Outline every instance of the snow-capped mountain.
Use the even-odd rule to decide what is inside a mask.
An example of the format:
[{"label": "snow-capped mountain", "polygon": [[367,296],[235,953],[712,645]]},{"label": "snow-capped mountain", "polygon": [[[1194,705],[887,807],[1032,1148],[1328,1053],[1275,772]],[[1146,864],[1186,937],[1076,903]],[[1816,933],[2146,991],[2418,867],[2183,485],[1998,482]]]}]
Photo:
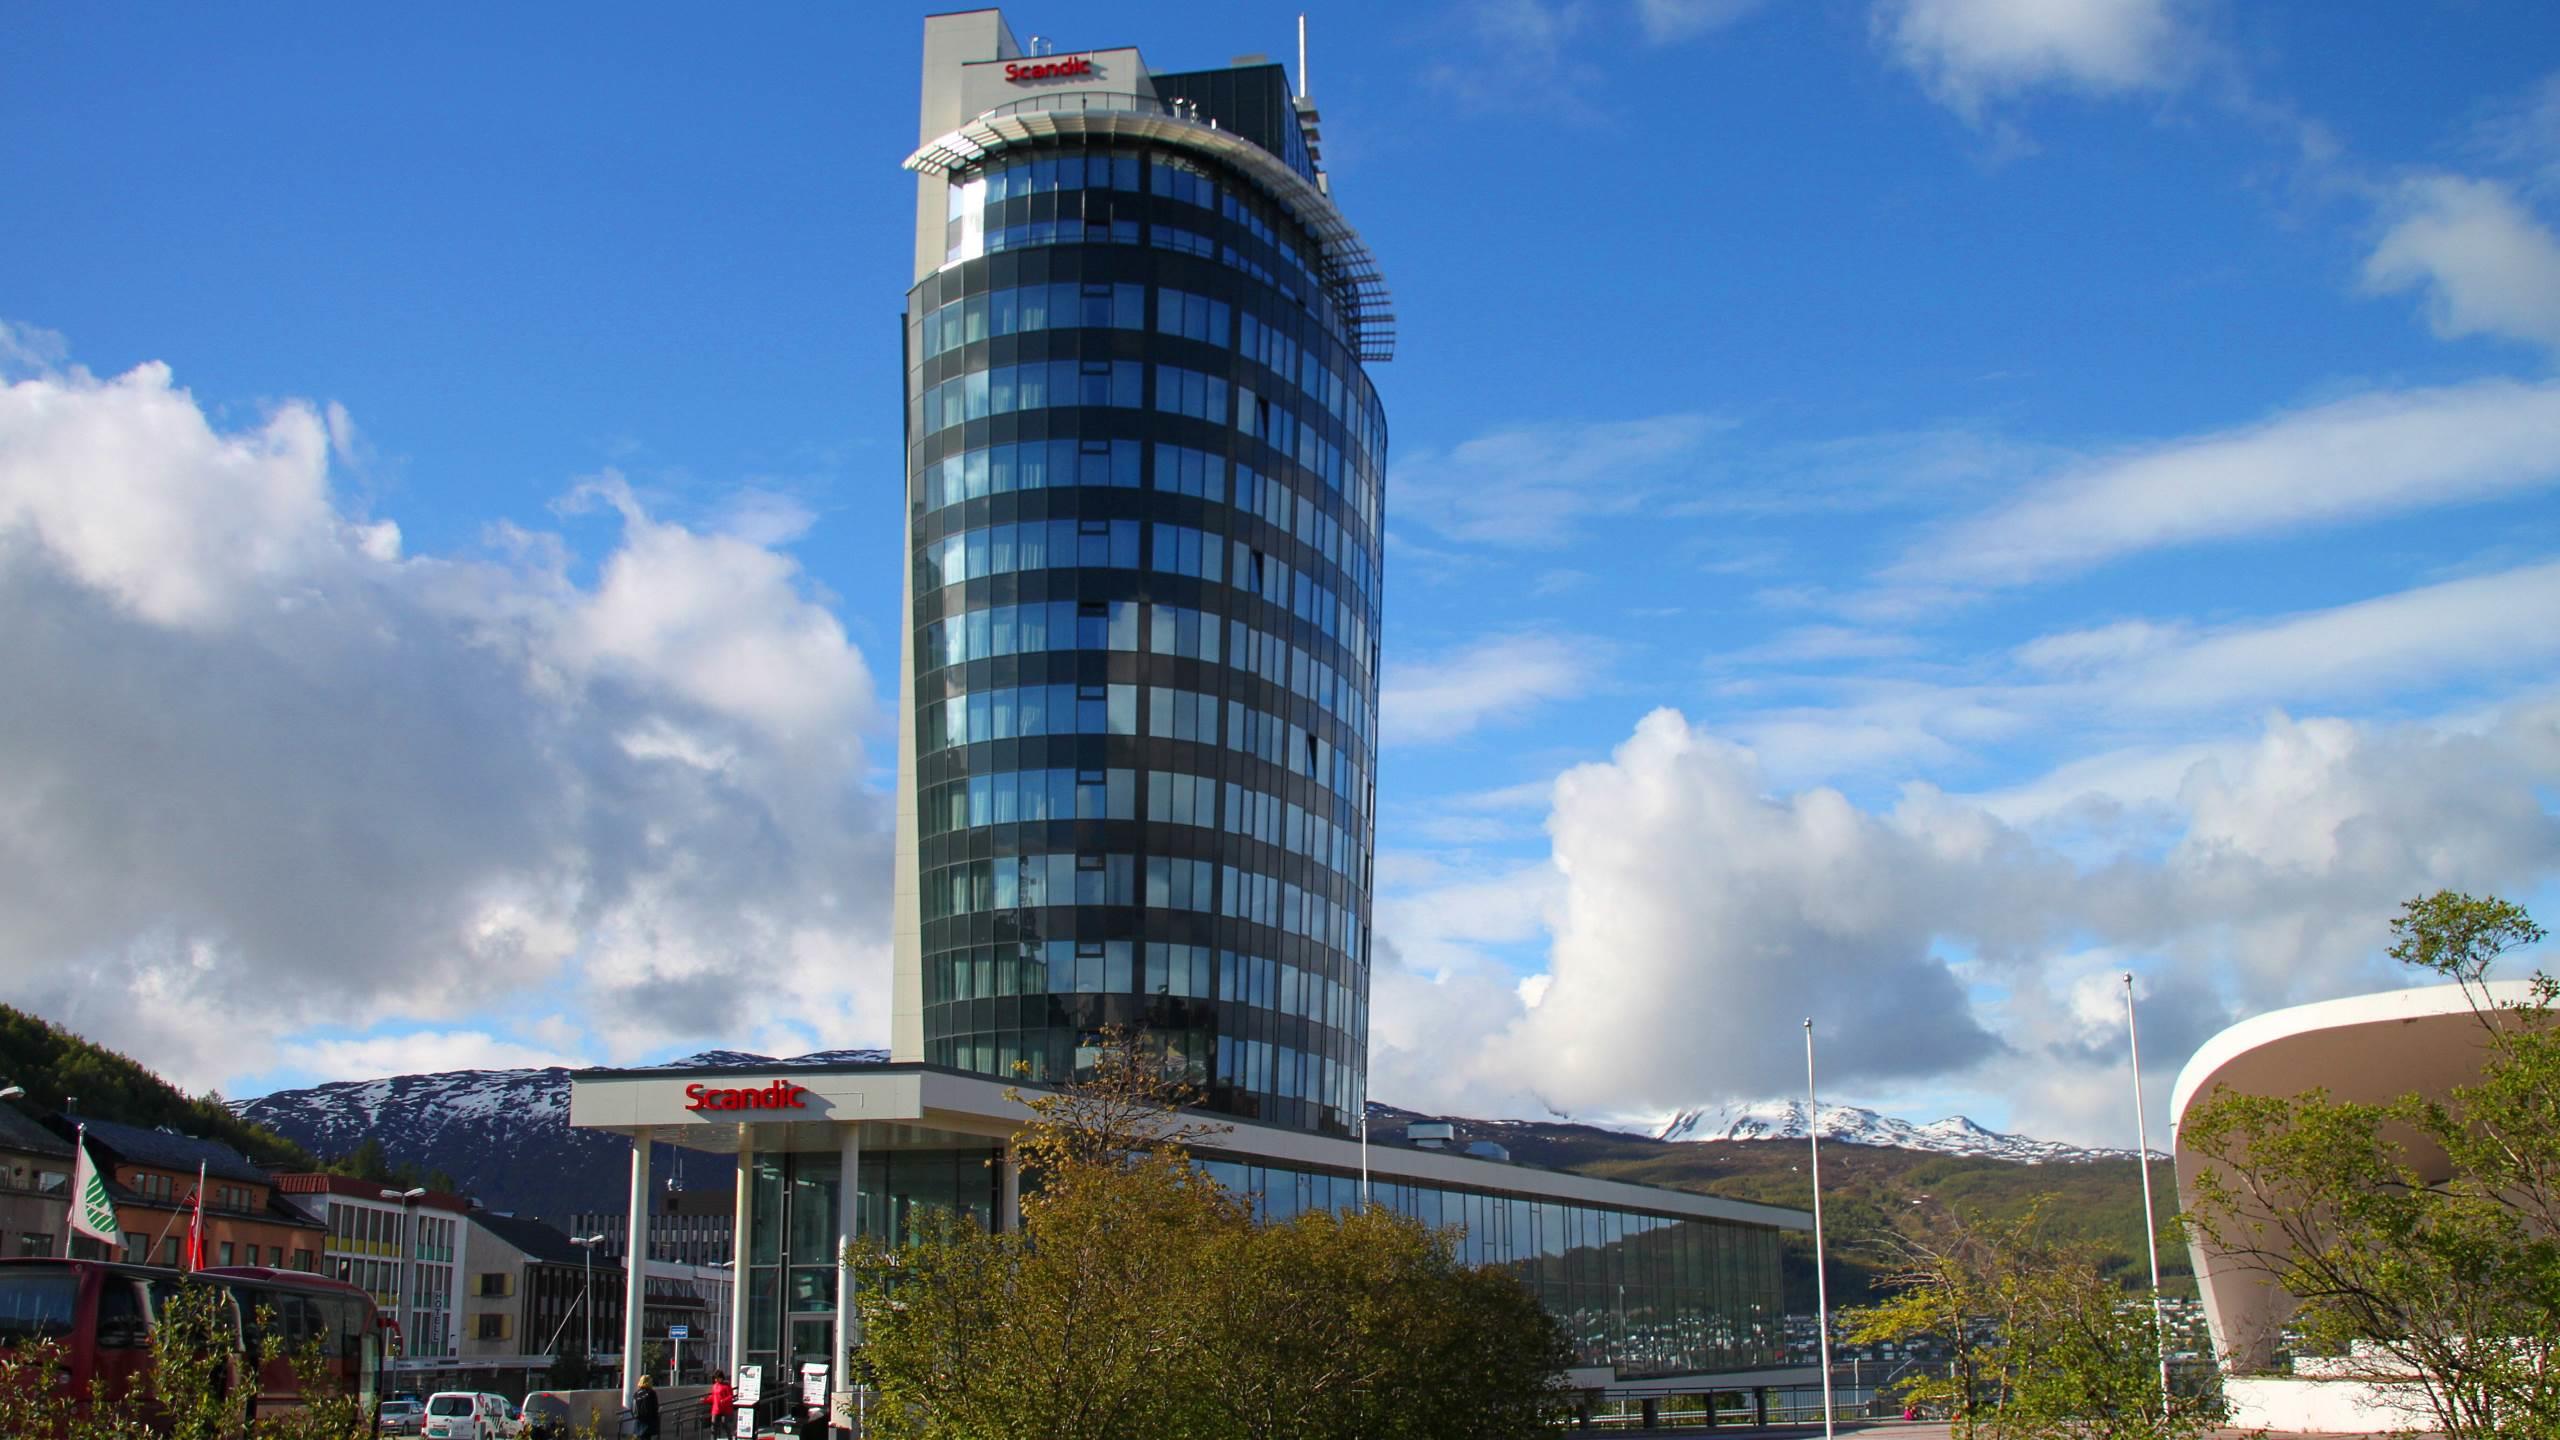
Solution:
[{"label": "snow-capped mountain", "polygon": [[[608,1134],[568,1128],[569,1069],[556,1067],[419,1074],[330,1084],[234,1102],[233,1109],[325,1158],[344,1155],[369,1138],[379,1139],[388,1161],[446,1173],[492,1209],[545,1218],[564,1227],[576,1211],[619,1210],[627,1199],[628,1142]],[[1799,1100],[1687,1109],[1662,1120],[1589,1125],[1550,1122],[1457,1120],[1472,1133],[1502,1140],[1525,1158],[1562,1165],[1612,1132],[1671,1144],[1804,1138],[1807,1110]],[[1853,1106],[1825,1105],[1819,1115],[1822,1139],[1844,1143],[2032,1163],[2131,1157],[2131,1150],[2090,1149],[1990,1131],[1958,1116],[1920,1125]],[[885,1061],[883,1050],[829,1050],[787,1059],[713,1049],[670,1063],[680,1067],[781,1067]],[[727,1186],[733,1173],[729,1161],[661,1146],[653,1157],[653,1173],[682,1186]],[[1372,1122],[1389,1126],[1423,1117],[1376,1104]]]},{"label": "snow-capped mountain", "polygon": [[[1921,1125],[1854,1106],[1823,1105],[1817,1121],[1822,1140],[2033,1163],[2133,1158],[2134,1149],[2089,1148],[1991,1131],[1960,1115]],[[1659,1141],[1693,1142],[1805,1138],[1808,1133],[1808,1108],[1803,1101],[1782,1100],[1682,1110],[1646,1128]]]},{"label": "snow-capped mountain", "polygon": [[[232,1102],[236,1113],[277,1131],[322,1158],[347,1154],[369,1138],[379,1140],[389,1162],[450,1173],[462,1188],[492,1209],[541,1217],[564,1226],[575,1211],[619,1209],[627,1194],[629,1142],[605,1133],[573,1131],[568,1127],[570,1069],[467,1070],[334,1083]],[[785,1059],[728,1050],[707,1051],[669,1063],[679,1067],[804,1066],[885,1061],[885,1050],[828,1050]],[[653,1159],[653,1172],[687,1186],[728,1184],[728,1162],[660,1146]]]}]

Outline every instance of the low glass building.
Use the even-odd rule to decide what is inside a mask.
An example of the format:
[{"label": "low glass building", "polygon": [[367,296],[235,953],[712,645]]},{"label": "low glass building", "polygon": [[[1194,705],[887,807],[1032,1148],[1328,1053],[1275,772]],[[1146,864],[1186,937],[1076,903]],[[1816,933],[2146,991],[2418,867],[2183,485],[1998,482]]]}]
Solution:
[{"label": "low glass building", "polygon": [[[1246,1120],[1194,1143],[1197,1161],[1268,1219],[1360,1205],[1364,1157],[1371,1200],[1439,1228],[1457,1228],[1464,1260],[1512,1268],[1568,1327],[1581,1363],[1572,1380],[1595,1391],[1633,1395],[1796,1386],[1819,1380],[1810,1367],[1790,1366],[1788,1315],[1810,1313],[1786,1294],[1779,1259],[1786,1234],[1810,1229],[1804,1212],[1403,1145],[1375,1144]],[[929,1207],[966,1211],[994,1229],[1017,1223],[1018,1179],[1009,1139],[1028,1116],[1002,1081],[935,1064],[894,1063],[727,1071],[687,1068],[583,1071],[572,1077],[571,1124],[633,1139],[631,1232],[647,1242],[653,1146],[672,1146],[737,1160],[737,1238],[731,1366],[755,1366],[767,1390],[832,1385],[851,1344],[852,1276],[836,1260],[855,1237],[906,1237]],[[741,1093],[760,1103],[740,1108],[725,1099]]]}]

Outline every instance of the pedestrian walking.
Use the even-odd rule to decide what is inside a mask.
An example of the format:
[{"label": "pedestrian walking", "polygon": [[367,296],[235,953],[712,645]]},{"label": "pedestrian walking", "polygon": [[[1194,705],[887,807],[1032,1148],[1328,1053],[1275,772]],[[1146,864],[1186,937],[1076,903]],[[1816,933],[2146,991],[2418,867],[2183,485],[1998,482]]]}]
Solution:
[{"label": "pedestrian walking", "polygon": [[735,1392],[724,1372],[714,1371],[711,1376],[707,1399],[707,1413],[714,1435],[726,1435],[730,1429],[736,1407]]},{"label": "pedestrian walking", "polygon": [[632,1410],[634,1427],[632,1433],[636,1440],[658,1440],[661,1435],[659,1415],[659,1402],[650,1376],[642,1375],[637,1380]]}]

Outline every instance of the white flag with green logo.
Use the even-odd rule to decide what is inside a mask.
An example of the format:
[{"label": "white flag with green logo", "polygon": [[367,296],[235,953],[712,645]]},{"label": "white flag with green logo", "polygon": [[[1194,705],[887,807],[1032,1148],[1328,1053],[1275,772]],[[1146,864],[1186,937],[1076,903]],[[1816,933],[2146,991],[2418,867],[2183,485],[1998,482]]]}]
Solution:
[{"label": "white flag with green logo", "polygon": [[77,1145],[77,1158],[73,1182],[69,1222],[74,1234],[85,1234],[112,1246],[123,1243],[116,1212],[102,1176],[85,1147],[85,1142]]}]

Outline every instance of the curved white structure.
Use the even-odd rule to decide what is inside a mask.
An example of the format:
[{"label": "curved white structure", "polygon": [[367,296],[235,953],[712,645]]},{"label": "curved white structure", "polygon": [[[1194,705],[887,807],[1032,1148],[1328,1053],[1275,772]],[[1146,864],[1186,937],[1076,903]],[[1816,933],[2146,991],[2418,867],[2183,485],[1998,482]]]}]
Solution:
[{"label": "curved white structure", "polygon": [[[2483,1023],[2472,1002],[2483,991],[2490,1005],[2530,998],[2526,982],[2500,982],[2478,987],[2470,997],[2456,984],[2376,993],[2267,1012],[2222,1031],[2201,1047],[2179,1074],[2170,1105],[2181,1208],[2193,1205],[2196,1179],[2210,1164],[2185,1147],[2185,1122],[2190,1109],[2219,1090],[2289,1097],[2317,1089],[2343,1101],[2378,1102],[2413,1093],[2438,1096],[2478,1078],[2485,1053]],[[2280,1286],[2192,1234],[2189,1248],[2213,1339],[2234,1403],[2245,1407],[2258,1389],[2283,1395],[2292,1415],[2251,1415],[2248,1423],[2318,1431],[2317,1409],[2336,1409],[2329,1382],[2240,1380],[2267,1367],[2295,1301]],[[2419,1154],[2413,1161],[2420,1172],[2439,1179],[2444,1158]],[[2372,1393],[2351,1411],[2374,1405],[2405,1405],[2409,1399]]]}]

